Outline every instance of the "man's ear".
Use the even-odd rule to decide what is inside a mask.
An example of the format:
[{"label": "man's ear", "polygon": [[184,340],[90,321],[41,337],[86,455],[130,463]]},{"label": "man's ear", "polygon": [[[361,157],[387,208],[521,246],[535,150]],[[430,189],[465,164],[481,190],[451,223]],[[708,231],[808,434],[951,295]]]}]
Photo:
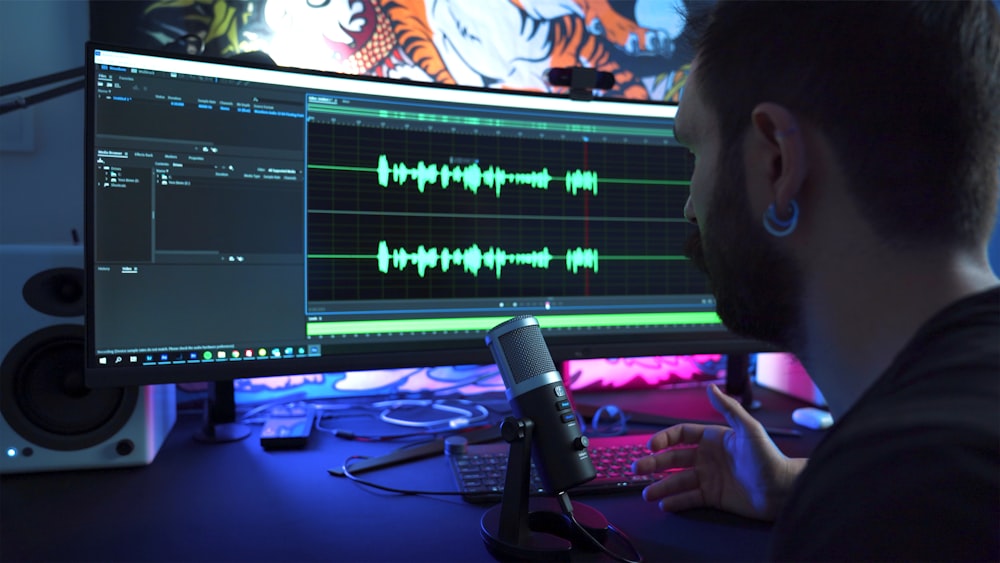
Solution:
[{"label": "man's ear", "polygon": [[751,132],[747,157],[753,172],[761,175],[769,191],[770,203],[774,204],[777,215],[784,219],[791,202],[797,198],[807,175],[808,162],[805,143],[797,118],[785,107],[775,103],[765,102],[756,106],[751,113]]}]

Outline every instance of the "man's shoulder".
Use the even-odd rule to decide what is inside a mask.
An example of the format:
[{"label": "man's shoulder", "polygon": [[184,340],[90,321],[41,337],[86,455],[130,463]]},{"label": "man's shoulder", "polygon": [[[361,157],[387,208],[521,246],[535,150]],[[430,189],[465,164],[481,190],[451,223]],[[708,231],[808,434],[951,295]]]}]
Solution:
[{"label": "man's shoulder", "polygon": [[857,441],[884,440],[883,447],[907,444],[906,438],[914,433],[934,430],[943,436],[981,435],[993,440],[1000,434],[1000,288],[994,288],[959,301],[941,312],[923,326],[887,369],[838,423],[820,449],[835,450],[842,445],[856,452]]},{"label": "man's shoulder", "polygon": [[[896,491],[890,490],[886,494],[896,495],[900,485],[939,472],[956,477],[965,470],[975,471],[977,461],[1000,465],[1000,337],[989,346],[980,346],[952,354],[943,354],[933,338],[910,354],[911,361],[902,363],[886,374],[843,416],[811,455],[804,486],[821,484],[828,481],[834,486],[845,485],[841,481],[877,486],[896,483]],[[999,471],[989,476],[993,483],[1000,482]]]},{"label": "man's shoulder", "polygon": [[971,367],[982,370],[993,370],[994,375],[1000,368],[1000,286],[963,298],[940,311],[924,324],[900,353],[886,375],[889,379],[896,379],[901,375],[918,374],[929,369],[957,367]]},{"label": "man's shoulder", "polygon": [[967,559],[1000,560],[1000,450],[1000,341],[996,311],[974,306],[959,308],[932,321],[894,365],[831,430],[812,456],[775,528],[773,554],[778,559]]},{"label": "man's shoulder", "polygon": [[894,559],[976,559],[997,560],[1000,555],[1000,532],[995,525],[1000,517],[1000,433],[995,429],[962,430],[958,425],[917,429],[881,421],[868,431],[843,433],[824,443],[797,481],[796,490],[774,528],[773,555],[779,559],[815,560]]}]

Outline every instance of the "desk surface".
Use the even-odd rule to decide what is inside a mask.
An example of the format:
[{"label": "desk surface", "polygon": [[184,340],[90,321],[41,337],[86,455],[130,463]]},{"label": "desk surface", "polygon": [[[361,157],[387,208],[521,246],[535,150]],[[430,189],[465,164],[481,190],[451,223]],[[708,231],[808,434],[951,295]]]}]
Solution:
[{"label": "desk surface", "polygon": [[[151,466],[3,476],[0,483],[0,560],[86,561],[494,561],[480,538],[479,525],[486,506],[465,503],[460,497],[408,496],[380,492],[328,474],[327,469],[340,466],[349,455],[382,455],[399,444],[347,442],[328,434],[314,433],[305,450],[266,452],[259,446],[259,427],[244,441],[209,446],[192,440],[201,417],[182,414]],[[626,532],[647,561],[708,560],[759,560],[765,556],[769,525],[708,509],[666,515],[633,492],[572,498],[600,510],[611,523]],[[577,402],[610,402],[647,411],[654,407],[675,416],[722,421],[709,407],[703,389],[685,389],[648,393],[617,393],[613,396],[577,396]],[[363,474],[366,478],[391,486],[427,490],[456,490],[445,457],[438,456]],[[765,390],[756,394],[763,407],[754,414],[766,425],[791,427],[790,411],[803,403]],[[774,438],[788,455],[805,456],[823,435],[803,428],[801,438]],[[588,553],[574,554],[573,560],[606,561],[610,558]],[[633,431],[650,432],[658,428],[644,427]]]}]

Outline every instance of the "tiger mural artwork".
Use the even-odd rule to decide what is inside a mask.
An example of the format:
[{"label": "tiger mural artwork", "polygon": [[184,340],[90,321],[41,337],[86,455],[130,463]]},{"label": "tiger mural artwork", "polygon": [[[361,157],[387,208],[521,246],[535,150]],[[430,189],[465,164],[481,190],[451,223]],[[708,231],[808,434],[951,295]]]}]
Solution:
[{"label": "tiger mural artwork", "polygon": [[[615,8],[615,4],[633,6],[642,1],[600,0],[156,0],[144,10],[143,30],[165,43],[170,36],[195,35],[203,41],[206,54],[225,56],[263,50],[279,65],[338,72],[463,85],[554,92],[565,92],[565,87],[552,86],[545,80],[549,67],[587,67],[614,74],[616,86],[601,95],[676,102],[685,73],[683,67],[670,68],[676,32],[645,26]],[[651,0],[657,10],[683,9],[683,0]]]},{"label": "tiger mural artwork", "polygon": [[[397,39],[404,53],[437,82],[471,84],[478,82],[483,86],[546,90],[551,89],[544,77],[549,68],[583,66],[614,74],[616,81],[613,94],[644,99],[648,93],[630,70],[613,57],[612,45],[631,55],[670,53],[673,44],[665,33],[644,29],[614,11],[607,0],[578,0],[571,2],[544,0],[513,0],[491,4],[491,10],[483,9],[484,3],[461,1],[389,0],[382,3],[394,24]],[[480,30],[491,30],[487,36]]]}]

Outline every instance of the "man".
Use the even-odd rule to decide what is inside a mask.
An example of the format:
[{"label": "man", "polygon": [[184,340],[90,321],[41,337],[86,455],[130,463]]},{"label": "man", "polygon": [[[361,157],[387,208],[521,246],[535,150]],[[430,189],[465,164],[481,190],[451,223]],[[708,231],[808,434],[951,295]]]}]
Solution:
[{"label": "man", "polygon": [[837,422],[808,461],[786,458],[738,403],[712,387],[708,397],[731,427],[684,424],[660,431],[649,442],[654,454],[634,462],[639,473],[686,467],[645,489],[644,498],[667,512],[709,506],[775,522],[771,557],[790,560],[1000,560],[1000,283],[988,263],[986,248],[997,208],[1000,155],[1000,18],[991,2],[720,3],[697,41],[695,62],[676,116],[676,137],[697,157],[685,214],[698,228],[689,256],[708,273],[723,321],[735,332],[774,343],[796,353],[826,397]]}]

